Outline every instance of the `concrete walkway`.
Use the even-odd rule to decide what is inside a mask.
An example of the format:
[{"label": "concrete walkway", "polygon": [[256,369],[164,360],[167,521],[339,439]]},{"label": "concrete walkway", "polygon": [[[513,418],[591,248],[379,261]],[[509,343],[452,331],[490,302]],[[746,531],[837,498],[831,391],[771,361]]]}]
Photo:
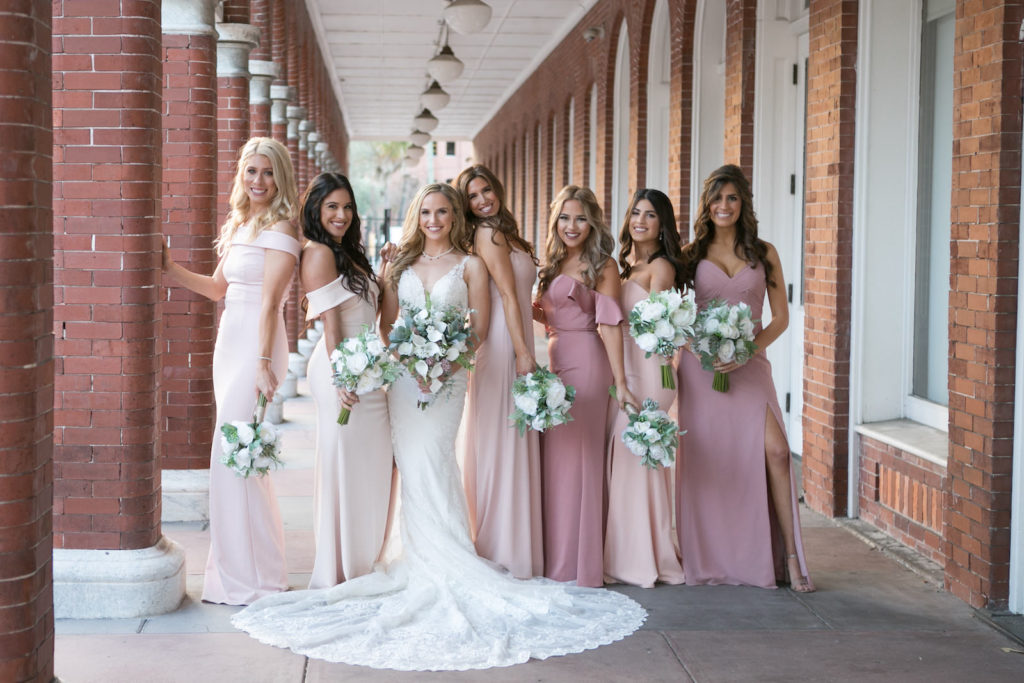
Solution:
[{"label": "concrete walkway", "polygon": [[[787,589],[663,586],[652,589],[616,588],[640,601],[650,612],[644,628],[623,641],[588,652],[500,669],[473,672],[403,673],[322,662],[259,643],[231,627],[228,619],[238,608],[199,602],[208,541],[208,531],[200,524],[165,524],[163,532],[187,550],[188,596],[175,613],[145,619],[56,621],[56,672],[62,683],[232,683],[309,683],[327,681],[699,681],[923,681],[1024,681],[1024,647],[987,625],[970,608],[921,575],[905,569],[840,525],[803,509],[804,539],[817,593],[801,596]],[[286,402],[284,432],[287,468],[273,474],[285,524],[291,586],[305,588],[313,560],[312,510],[313,406],[302,381],[299,397]]]}]

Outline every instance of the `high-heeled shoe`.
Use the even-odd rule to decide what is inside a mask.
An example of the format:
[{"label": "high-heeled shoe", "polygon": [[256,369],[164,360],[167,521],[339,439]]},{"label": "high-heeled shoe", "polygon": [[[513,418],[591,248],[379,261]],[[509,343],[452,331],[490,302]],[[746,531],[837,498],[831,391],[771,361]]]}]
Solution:
[{"label": "high-heeled shoe", "polygon": [[[808,593],[815,592],[816,588],[808,576],[800,573],[799,557],[795,554],[788,554],[786,557],[787,578],[789,579],[790,588],[794,591],[800,593]],[[797,581],[793,580],[794,574],[792,570],[792,563],[796,562],[797,574]]]}]

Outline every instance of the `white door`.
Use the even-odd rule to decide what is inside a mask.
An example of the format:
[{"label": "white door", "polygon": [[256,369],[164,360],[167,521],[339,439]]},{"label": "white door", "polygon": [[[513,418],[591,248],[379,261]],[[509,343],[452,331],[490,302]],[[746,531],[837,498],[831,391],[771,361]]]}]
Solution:
[{"label": "white door", "polygon": [[798,55],[794,77],[796,84],[793,95],[795,99],[794,169],[791,182],[795,204],[793,212],[791,251],[783,265],[788,275],[788,296],[790,303],[789,344],[789,390],[786,395],[788,405],[781,406],[786,411],[788,437],[791,451],[798,454],[802,453],[803,375],[804,357],[804,222],[805,217],[804,182],[806,123],[806,76],[809,47],[808,32],[798,36]]}]

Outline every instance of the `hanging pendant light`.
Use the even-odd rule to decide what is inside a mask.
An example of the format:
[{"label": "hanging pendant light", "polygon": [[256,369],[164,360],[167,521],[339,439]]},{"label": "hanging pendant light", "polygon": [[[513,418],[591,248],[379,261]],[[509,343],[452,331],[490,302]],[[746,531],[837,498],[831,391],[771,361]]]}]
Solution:
[{"label": "hanging pendant light", "polygon": [[439,122],[437,118],[431,113],[429,109],[425,108],[414,118],[413,122],[417,129],[427,132],[434,130],[437,126]]},{"label": "hanging pendant light", "polygon": [[413,167],[417,165],[419,160],[413,158],[409,156],[405,156],[404,159],[405,165],[409,167]]},{"label": "hanging pendant light", "polygon": [[419,145],[421,146],[425,145],[430,141],[431,137],[428,133],[415,128],[409,136],[409,141],[415,145]]},{"label": "hanging pendant light", "polygon": [[422,146],[416,145],[410,145],[406,151],[406,155],[411,158],[415,160],[419,160],[424,154],[425,150]]},{"label": "hanging pendant light", "polygon": [[439,110],[443,109],[450,101],[450,96],[440,85],[435,79],[428,88],[421,93],[420,100],[421,104],[428,109]]},{"label": "hanging pendant light", "polygon": [[446,39],[444,46],[438,55],[434,57],[427,62],[427,68],[428,72],[432,78],[442,84],[446,84],[458,78],[462,73],[464,69],[464,63],[456,57],[448,44]]},{"label": "hanging pendant light", "polygon": [[443,15],[446,22],[456,31],[461,34],[475,33],[483,29],[488,23],[492,15],[492,8],[480,0],[453,0],[444,10]]}]

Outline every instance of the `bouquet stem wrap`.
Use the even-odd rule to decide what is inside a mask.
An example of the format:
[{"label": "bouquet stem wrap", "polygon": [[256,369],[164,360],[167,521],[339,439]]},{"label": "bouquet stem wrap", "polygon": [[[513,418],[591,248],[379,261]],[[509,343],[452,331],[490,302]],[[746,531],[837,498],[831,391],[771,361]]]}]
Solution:
[{"label": "bouquet stem wrap", "polygon": [[715,391],[722,392],[728,392],[729,388],[729,377],[727,373],[715,371],[713,378],[712,387]]}]

